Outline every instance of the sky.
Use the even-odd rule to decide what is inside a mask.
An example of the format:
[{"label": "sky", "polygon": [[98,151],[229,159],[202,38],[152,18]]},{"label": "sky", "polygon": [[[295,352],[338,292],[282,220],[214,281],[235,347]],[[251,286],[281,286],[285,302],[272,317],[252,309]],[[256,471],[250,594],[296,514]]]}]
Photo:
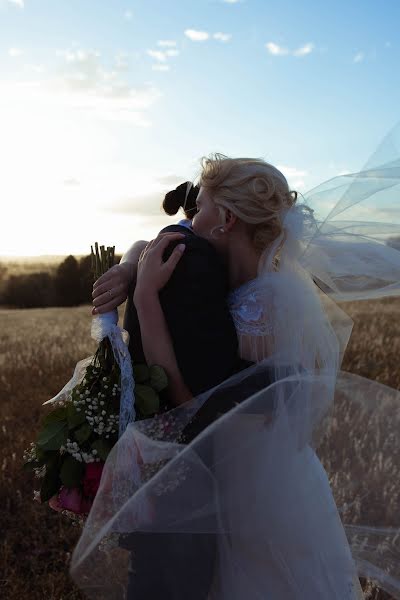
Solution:
[{"label": "sky", "polygon": [[[281,169],[292,187],[303,193],[337,174],[360,171],[386,134],[400,120],[399,39],[400,3],[396,0],[375,1],[259,0],[0,0],[0,194],[3,215],[0,228],[0,256],[21,256],[87,254],[95,241],[123,252],[137,239],[152,239],[162,227],[178,219],[164,216],[160,207],[164,194],[182,182],[199,176],[201,157],[217,151],[230,156],[259,156]],[[325,206],[314,207],[323,213]]]}]

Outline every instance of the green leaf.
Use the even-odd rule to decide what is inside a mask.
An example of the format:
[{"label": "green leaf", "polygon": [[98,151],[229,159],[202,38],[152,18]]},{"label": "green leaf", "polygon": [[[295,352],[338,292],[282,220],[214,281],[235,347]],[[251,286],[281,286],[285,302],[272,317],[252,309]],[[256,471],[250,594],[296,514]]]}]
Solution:
[{"label": "green leaf", "polygon": [[65,444],[67,439],[68,433],[68,429],[65,423],[61,421],[56,421],[58,422],[51,423],[45,426],[40,432],[37,439],[37,445],[41,447],[45,451],[55,450],[59,450],[60,447]]},{"label": "green leaf", "polygon": [[158,365],[154,365],[150,367],[150,385],[156,392],[160,392],[165,389],[168,385],[168,379],[164,369]]},{"label": "green leaf", "polygon": [[54,460],[58,459],[59,454],[58,450],[49,451],[45,451],[41,448],[37,446],[36,454],[37,458],[33,465],[36,467],[40,467],[44,465],[53,464]]},{"label": "green leaf", "polygon": [[98,457],[102,459],[104,461],[106,461],[108,455],[111,450],[112,446],[109,442],[102,438],[100,438],[91,444],[91,448],[97,451],[97,453]]},{"label": "green leaf", "polygon": [[31,471],[39,466],[37,461],[32,461],[28,462],[24,462],[22,466],[23,470],[27,471]]},{"label": "green leaf", "polygon": [[92,429],[88,423],[85,423],[78,429],[74,431],[73,435],[78,443],[81,444],[87,440],[90,436],[92,433]]},{"label": "green leaf", "polygon": [[159,398],[157,394],[150,386],[146,386],[138,383],[135,387],[135,402],[137,406],[140,411],[144,416],[148,416],[156,413],[159,409]]},{"label": "green leaf", "polygon": [[150,375],[150,371],[147,365],[143,364],[138,364],[140,365],[134,365],[133,369],[134,373],[134,378],[136,383],[143,383],[147,381],[148,381]]},{"label": "green leaf", "polygon": [[43,479],[40,491],[40,496],[41,502],[46,502],[58,492],[61,486],[61,481],[58,476],[59,475],[54,474],[48,475],[47,472]]},{"label": "green leaf", "polygon": [[51,423],[56,422],[62,421],[66,422],[67,420],[67,408],[65,407],[58,407],[51,412],[46,416],[44,418],[41,425],[45,426]]},{"label": "green leaf", "polygon": [[82,409],[79,413],[76,409],[76,408],[72,402],[71,401],[68,405],[67,409],[68,423],[69,428],[71,429],[80,425],[81,425],[86,422],[86,419],[85,414]]},{"label": "green leaf", "polygon": [[77,487],[81,482],[84,473],[85,467],[84,463],[81,463],[71,456],[68,456],[64,461],[61,468],[60,473],[60,477],[63,485],[69,488]]},{"label": "green leaf", "polygon": [[40,497],[42,502],[46,502],[48,500],[58,492],[62,484],[59,476],[58,469],[58,456],[54,454],[54,457],[50,460],[48,465],[46,465],[46,473],[42,481],[40,492]]}]

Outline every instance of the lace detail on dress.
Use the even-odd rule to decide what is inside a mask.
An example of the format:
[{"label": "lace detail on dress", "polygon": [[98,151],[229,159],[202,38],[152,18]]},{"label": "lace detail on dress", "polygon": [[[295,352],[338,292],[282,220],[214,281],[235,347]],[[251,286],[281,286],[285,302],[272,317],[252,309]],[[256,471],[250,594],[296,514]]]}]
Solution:
[{"label": "lace detail on dress", "polygon": [[264,336],[272,333],[272,328],[269,322],[265,304],[265,297],[263,293],[264,302],[261,302],[260,295],[260,290],[256,288],[257,278],[244,284],[230,293],[228,297],[228,304],[236,329],[239,334],[243,334],[255,336]]}]

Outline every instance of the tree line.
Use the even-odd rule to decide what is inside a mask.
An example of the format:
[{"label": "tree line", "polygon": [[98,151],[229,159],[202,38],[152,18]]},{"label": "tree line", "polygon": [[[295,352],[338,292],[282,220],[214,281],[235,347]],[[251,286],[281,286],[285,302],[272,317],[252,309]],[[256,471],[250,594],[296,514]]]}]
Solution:
[{"label": "tree line", "polygon": [[[6,276],[6,269],[0,265],[0,279],[2,283],[0,291],[0,304],[14,308],[52,307],[56,306],[65,307],[91,303],[92,297],[93,275],[91,269],[91,259],[90,254],[77,260],[72,254],[64,259],[53,273],[43,271],[34,273]],[[385,242],[400,252],[400,237],[392,237]],[[116,265],[120,260],[121,256],[115,256]]]},{"label": "tree line", "polygon": [[[6,270],[1,271],[0,275],[3,279],[0,295],[0,304],[14,308],[41,308],[58,306],[63,307],[91,303],[92,299],[93,276],[91,268],[91,255],[86,256],[77,260],[73,255],[69,255],[59,264],[54,273],[44,271],[25,274],[11,275],[6,278]],[[115,256],[115,264],[119,262],[121,256]]]}]

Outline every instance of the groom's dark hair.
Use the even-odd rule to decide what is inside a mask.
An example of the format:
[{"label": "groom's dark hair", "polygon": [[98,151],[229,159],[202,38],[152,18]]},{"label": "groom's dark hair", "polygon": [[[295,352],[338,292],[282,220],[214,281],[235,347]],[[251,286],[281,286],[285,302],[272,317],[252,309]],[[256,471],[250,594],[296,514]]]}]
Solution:
[{"label": "groom's dark hair", "polygon": [[[187,386],[194,396],[212,388],[233,374],[238,368],[238,345],[235,327],[227,305],[228,283],[227,271],[213,246],[206,240],[195,235],[191,229],[178,225],[171,225],[161,231],[185,233],[185,239],[171,242],[164,255],[165,261],[178,243],[184,243],[186,248],[166,286],[160,291],[159,298],[171,337],[178,365]],[[124,327],[130,334],[129,349],[134,363],[146,363],[141,340],[139,320],[133,302],[133,286],[129,293],[124,318]]]}]

